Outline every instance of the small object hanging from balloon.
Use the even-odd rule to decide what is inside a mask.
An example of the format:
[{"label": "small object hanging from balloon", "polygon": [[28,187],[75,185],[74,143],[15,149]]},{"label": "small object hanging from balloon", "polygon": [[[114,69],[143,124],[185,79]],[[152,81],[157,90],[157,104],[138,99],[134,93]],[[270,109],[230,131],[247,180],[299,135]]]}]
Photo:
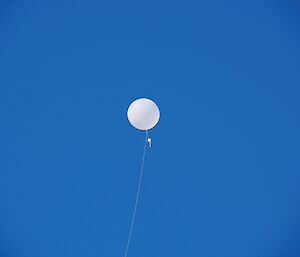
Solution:
[{"label": "small object hanging from balloon", "polygon": [[156,126],[160,118],[160,112],[158,107],[155,102],[149,99],[145,98],[141,98],[136,100],[131,103],[128,109],[127,114],[128,119],[132,126],[139,130],[144,130],[146,133],[147,141],[150,148],[152,145],[152,141],[150,137],[148,137],[148,130],[149,130]]},{"label": "small object hanging from balloon", "polygon": [[147,139],[147,141],[149,145],[149,147],[152,147],[152,140],[149,136]]}]

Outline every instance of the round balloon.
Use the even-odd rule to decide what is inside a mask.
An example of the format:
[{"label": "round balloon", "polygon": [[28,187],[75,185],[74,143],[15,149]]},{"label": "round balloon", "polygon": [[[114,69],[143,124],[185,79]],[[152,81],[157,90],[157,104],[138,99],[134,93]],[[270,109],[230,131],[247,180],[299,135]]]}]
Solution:
[{"label": "round balloon", "polygon": [[158,107],[152,100],[145,98],[140,98],[131,103],[128,109],[127,114],[129,122],[136,128],[140,130],[148,130],[152,128],[158,123],[160,116],[160,112]]}]

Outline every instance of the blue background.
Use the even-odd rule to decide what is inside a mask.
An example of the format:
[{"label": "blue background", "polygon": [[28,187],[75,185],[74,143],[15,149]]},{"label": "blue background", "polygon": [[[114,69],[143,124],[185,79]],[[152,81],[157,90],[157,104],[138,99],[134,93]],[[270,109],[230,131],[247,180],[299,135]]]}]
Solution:
[{"label": "blue background", "polygon": [[49,1],[1,1],[0,12],[0,257],[112,257],[123,256],[131,218],[142,154],[144,134],[129,125],[126,115],[127,107],[135,98],[148,97],[156,101],[161,110],[161,121],[150,133],[153,139],[153,147],[147,154],[145,174],[135,228],[128,257],[295,257],[300,255],[300,120],[300,31],[299,4],[295,1],[138,1],[134,2],[53,0]]}]

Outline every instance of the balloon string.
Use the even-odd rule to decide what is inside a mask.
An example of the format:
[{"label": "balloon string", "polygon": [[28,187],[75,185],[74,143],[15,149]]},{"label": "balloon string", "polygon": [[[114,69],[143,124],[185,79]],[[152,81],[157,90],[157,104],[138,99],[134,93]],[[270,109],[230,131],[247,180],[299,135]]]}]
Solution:
[{"label": "balloon string", "polygon": [[147,143],[148,133],[146,129],[146,133],[144,147],[142,161],[141,165],[139,181],[138,186],[135,202],[132,219],[130,228],[125,252],[124,257],[127,257],[127,255],[129,247],[131,240],[133,229],[135,222],[136,214],[139,200],[142,181],[144,170],[144,166],[146,153]]}]

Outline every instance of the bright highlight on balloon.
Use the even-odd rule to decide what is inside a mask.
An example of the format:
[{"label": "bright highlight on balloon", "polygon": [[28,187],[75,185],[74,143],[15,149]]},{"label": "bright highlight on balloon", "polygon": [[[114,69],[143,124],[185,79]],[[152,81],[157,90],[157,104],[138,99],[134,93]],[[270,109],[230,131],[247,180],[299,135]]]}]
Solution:
[{"label": "bright highlight on balloon", "polygon": [[158,122],[160,117],[160,112],[158,107],[152,100],[145,98],[140,98],[131,103],[128,109],[127,114],[129,122],[136,128],[140,130],[149,130],[155,126]]}]

